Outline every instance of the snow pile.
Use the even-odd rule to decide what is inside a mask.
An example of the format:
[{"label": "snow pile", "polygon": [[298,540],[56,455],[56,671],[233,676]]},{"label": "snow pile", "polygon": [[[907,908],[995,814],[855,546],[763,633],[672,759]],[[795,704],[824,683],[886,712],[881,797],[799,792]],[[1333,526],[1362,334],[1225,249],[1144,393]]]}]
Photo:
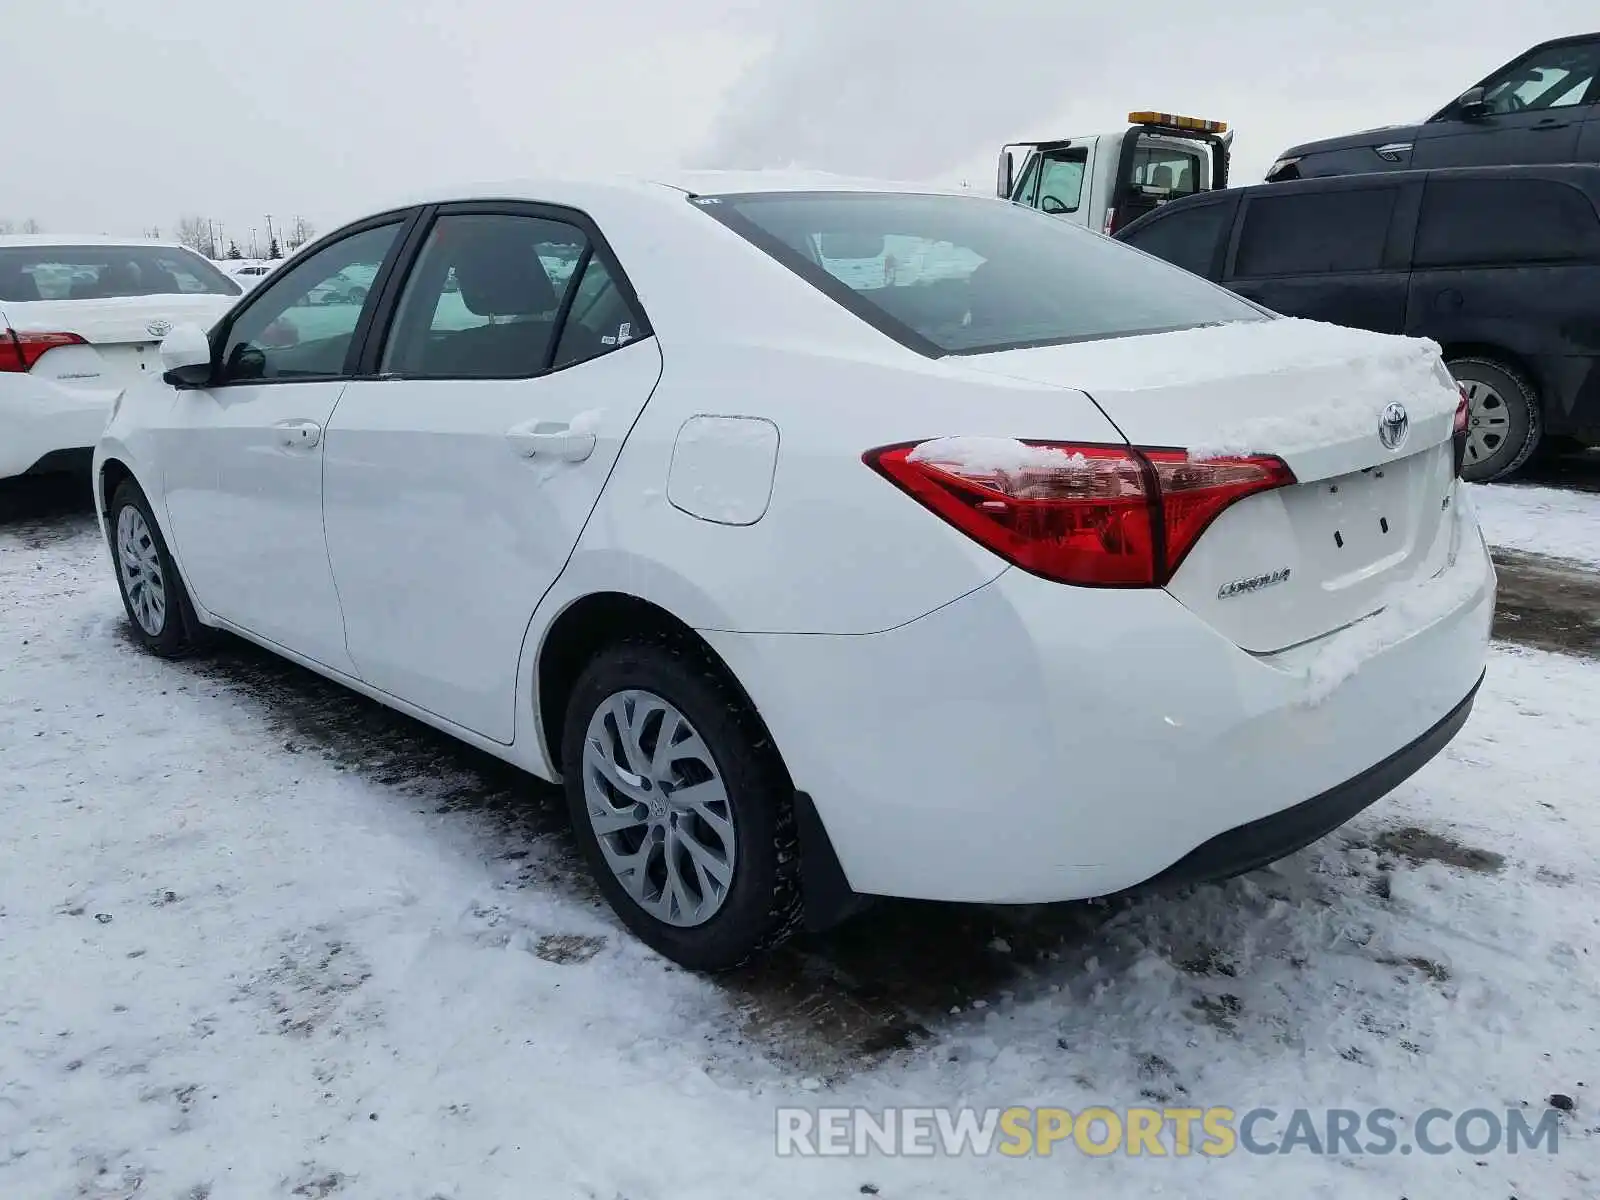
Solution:
[{"label": "snow pile", "polygon": [[1438,393],[1441,407],[1447,399],[1452,414],[1460,393],[1441,363],[1437,344],[1426,339],[1372,333],[1317,321],[1288,317],[1245,321],[1123,338],[1098,339],[1039,350],[1009,351],[990,356],[996,360],[1048,353],[1069,371],[1072,386],[1090,390],[1170,387],[1230,379],[1238,376],[1289,373],[1319,368],[1349,366],[1354,374],[1352,391],[1361,392],[1384,388],[1425,398]]},{"label": "snow pile", "polygon": [[1063,448],[1031,445],[1012,438],[980,436],[950,436],[922,442],[908,456],[908,461],[927,464],[967,475],[1011,475],[1027,471],[1052,471],[1087,466],[1087,459],[1080,453],[1070,453]]},{"label": "snow pile", "polygon": [[[1270,450],[1282,454],[1293,454],[1339,443],[1371,438],[1389,402],[1403,401],[1412,425],[1447,414],[1453,417],[1460,400],[1459,389],[1442,364],[1436,344],[1424,339],[1383,337],[1379,342],[1350,343],[1352,351],[1363,351],[1345,360],[1351,377],[1341,403],[1333,404],[1322,398],[1315,404],[1226,426],[1191,448],[1191,457],[1198,460]],[[1298,367],[1324,365],[1318,354],[1308,354]],[[1274,359],[1270,371],[1294,370]],[[1236,367],[1257,361],[1253,357],[1235,362]],[[1395,344],[1405,345],[1404,353],[1394,353]],[[1288,340],[1291,347],[1300,341],[1297,336]],[[1379,337],[1362,333],[1361,340]],[[1390,350],[1381,356],[1373,352],[1380,349]]]},{"label": "snow pile", "polygon": [[[1148,1196],[1553,1198],[1594,1195],[1600,876],[1599,666],[1563,656],[1497,649],[1471,721],[1441,757],[1350,825],[1286,862],[1229,884],[1111,904],[989,909],[902,905],[911,920],[990,949],[969,968],[910,961],[885,974],[849,947],[885,934],[880,913],[745,977],[711,982],[674,969],[633,941],[575,875],[562,835],[560,797],[303,672],[247,650],[171,664],[140,653],[127,637],[103,542],[87,514],[70,527],[0,532],[0,1126],[0,1196],[19,1200],[225,1197],[346,1200],[698,1200],[881,1197],[1131,1200]],[[1090,1158],[1062,1143],[1050,1157],[779,1158],[779,1105],[1165,1105],[1395,1109],[1404,1144],[1422,1111],[1526,1106],[1536,1121],[1555,1091],[1577,1098],[1556,1153],[1316,1154]],[[839,1033],[839,1018],[874,1000],[867,985],[886,986],[917,1034],[891,1058],[867,1057]]]},{"label": "snow pile", "polygon": [[1487,541],[1493,546],[1569,559],[1600,568],[1600,495],[1516,484],[1488,485],[1467,485]]}]

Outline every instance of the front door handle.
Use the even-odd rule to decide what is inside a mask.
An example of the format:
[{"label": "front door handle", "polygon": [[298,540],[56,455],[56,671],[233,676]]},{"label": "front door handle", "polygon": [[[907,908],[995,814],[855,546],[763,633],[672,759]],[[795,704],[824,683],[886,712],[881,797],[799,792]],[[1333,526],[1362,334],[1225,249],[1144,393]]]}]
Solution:
[{"label": "front door handle", "polygon": [[596,444],[595,434],[591,430],[576,429],[564,422],[540,422],[529,426],[519,426],[507,431],[506,437],[516,452],[525,457],[536,457],[569,462],[582,462],[592,454]]},{"label": "front door handle", "polygon": [[276,423],[273,428],[278,438],[278,446],[290,449],[310,449],[320,444],[323,431],[319,423],[305,419],[295,419]]}]

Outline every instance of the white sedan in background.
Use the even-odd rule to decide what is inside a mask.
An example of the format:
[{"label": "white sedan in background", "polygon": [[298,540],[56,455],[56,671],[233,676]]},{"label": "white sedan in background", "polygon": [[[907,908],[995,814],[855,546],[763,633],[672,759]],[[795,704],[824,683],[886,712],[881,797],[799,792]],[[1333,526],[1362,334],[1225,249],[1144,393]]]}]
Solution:
[{"label": "white sedan in background", "polygon": [[30,235],[0,237],[0,479],[87,461],[115,400],[128,385],[159,370],[157,349],[163,337],[180,321],[210,325],[237,299],[242,290],[204,258],[178,245],[146,240]]},{"label": "white sedan in background", "polygon": [[[564,787],[578,841],[616,913],[649,944],[691,968],[725,969],[874,895],[986,902],[1039,902],[1104,895],[1145,881],[1216,878],[1270,862],[1347,820],[1436,755],[1467,718],[1484,668],[1495,577],[1459,476],[1465,405],[1432,344],[1280,318],[1157,259],[1032,211],[968,194],[715,176],[661,183],[526,184],[437,196],[375,215],[328,236],[266,281],[207,336],[184,326],[161,346],[168,379],[127,393],[95,454],[98,507],[136,636],[155,653],[181,654],[214,629],[230,630]],[[307,305],[335,276],[372,278],[360,303]]]}]

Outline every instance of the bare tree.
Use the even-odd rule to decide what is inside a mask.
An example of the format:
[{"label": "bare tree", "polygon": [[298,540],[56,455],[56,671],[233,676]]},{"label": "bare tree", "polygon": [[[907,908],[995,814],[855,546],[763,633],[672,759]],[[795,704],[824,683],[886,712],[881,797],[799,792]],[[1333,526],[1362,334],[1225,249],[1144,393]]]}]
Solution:
[{"label": "bare tree", "polygon": [[38,234],[43,232],[42,225],[35,219],[30,217],[25,220],[22,225],[21,232],[25,234]]},{"label": "bare tree", "polygon": [[4,218],[0,218],[0,235],[7,235],[14,232],[14,224],[8,219]]},{"label": "bare tree", "polygon": [[183,216],[178,219],[176,237],[181,244],[198,253],[204,254],[208,248],[209,238],[209,229],[208,222],[200,216]]},{"label": "bare tree", "polygon": [[296,251],[310,241],[316,234],[315,226],[303,217],[296,215],[286,238],[286,247],[292,253]]}]

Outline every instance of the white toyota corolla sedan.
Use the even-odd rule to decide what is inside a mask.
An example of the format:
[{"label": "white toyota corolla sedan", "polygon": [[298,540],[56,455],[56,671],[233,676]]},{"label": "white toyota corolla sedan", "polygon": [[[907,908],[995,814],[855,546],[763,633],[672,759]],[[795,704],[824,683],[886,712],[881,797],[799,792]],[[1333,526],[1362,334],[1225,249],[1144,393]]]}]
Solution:
[{"label": "white toyota corolla sedan", "polygon": [[[741,175],[651,182],[517,184],[438,196],[378,214],[322,238],[272,275],[211,332],[176,328],[160,348],[167,379],[126,393],[95,454],[98,507],[136,636],[158,654],[181,653],[216,628],[238,634],[565,787],[578,842],[620,918],[660,952],[692,968],[723,969],[877,895],[1008,904],[1101,896],[1144,882],[1219,878],[1270,862],[1338,826],[1435,756],[1466,720],[1483,673],[1496,580],[1459,474],[1462,399],[1432,344],[1281,318],[1154,258],[1036,212],[968,194]],[[372,279],[361,302],[306,304],[336,276]]]},{"label": "white toyota corolla sedan", "polygon": [[203,257],[179,245],[150,240],[44,235],[0,235],[0,478],[86,464],[118,393],[147,375],[160,376],[158,345],[178,322],[212,323],[238,298],[242,289]]}]

